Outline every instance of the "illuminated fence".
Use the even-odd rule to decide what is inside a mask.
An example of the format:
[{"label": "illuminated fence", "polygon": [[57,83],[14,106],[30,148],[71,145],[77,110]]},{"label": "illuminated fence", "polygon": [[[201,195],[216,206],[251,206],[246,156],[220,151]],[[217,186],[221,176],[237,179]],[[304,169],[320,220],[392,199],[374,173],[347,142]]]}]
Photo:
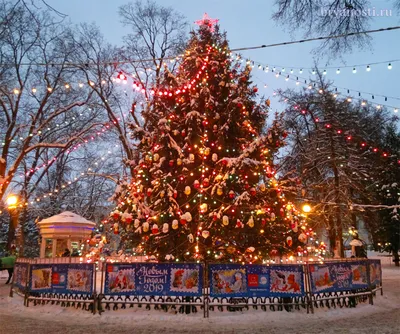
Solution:
[{"label": "illuminated fence", "polygon": [[271,311],[282,310],[292,311],[304,309],[313,313],[315,308],[324,307],[355,307],[358,303],[368,301],[371,305],[378,289],[382,290],[382,277],[380,260],[347,260],[320,263],[255,265],[179,263],[141,263],[109,262],[103,263],[101,271],[96,271],[96,264],[78,263],[40,263],[18,262],[15,267],[11,293],[16,292],[24,297],[24,305],[28,306],[32,301],[34,305],[53,303],[89,310],[95,313],[135,306],[187,313],[203,311],[204,317],[209,317],[210,311],[234,311],[252,308]]}]

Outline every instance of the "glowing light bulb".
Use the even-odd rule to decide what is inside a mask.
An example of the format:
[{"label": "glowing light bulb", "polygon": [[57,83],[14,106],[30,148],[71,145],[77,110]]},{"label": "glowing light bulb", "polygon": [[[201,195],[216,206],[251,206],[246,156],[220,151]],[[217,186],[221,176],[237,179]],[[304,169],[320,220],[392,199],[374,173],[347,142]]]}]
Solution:
[{"label": "glowing light bulb", "polygon": [[357,71],[355,67],[354,67],[352,72],[355,74]]},{"label": "glowing light bulb", "polygon": [[340,74],[340,69],[337,69],[336,72],[338,74]]},{"label": "glowing light bulb", "polygon": [[392,68],[392,64],[390,62],[388,65],[388,69],[391,70]]},{"label": "glowing light bulb", "polygon": [[368,73],[371,69],[369,65],[368,65],[366,69],[366,70]]}]

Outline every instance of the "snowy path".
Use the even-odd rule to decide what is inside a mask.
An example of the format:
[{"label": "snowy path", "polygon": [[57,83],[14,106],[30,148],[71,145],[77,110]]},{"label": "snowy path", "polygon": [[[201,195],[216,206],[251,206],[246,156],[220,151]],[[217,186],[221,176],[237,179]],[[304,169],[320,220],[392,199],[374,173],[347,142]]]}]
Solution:
[{"label": "snowy path", "polygon": [[333,310],[324,309],[317,309],[314,315],[298,312],[244,311],[243,314],[217,311],[210,312],[210,319],[202,319],[202,312],[191,315],[177,315],[154,310],[148,311],[139,308],[115,311],[107,311],[101,315],[93,315],[88,312],[48,305],[26,308],[22,305],[22,301],[20,297],[8,298],[9,287],[4,285],[5,279],[0,280],[0,334],[7,333],[27,333],[31,334],[64,333],[78,334],[89,333],[153,333],[157,332],[172,333],[316,333],[367,333],[371,334],[380,333],[400,333],[400,269],[395,267],[383,266],[383,278],[384,296],[379,295],[374,299],[375,305],[362,304],[353,309],[346,308]]}]

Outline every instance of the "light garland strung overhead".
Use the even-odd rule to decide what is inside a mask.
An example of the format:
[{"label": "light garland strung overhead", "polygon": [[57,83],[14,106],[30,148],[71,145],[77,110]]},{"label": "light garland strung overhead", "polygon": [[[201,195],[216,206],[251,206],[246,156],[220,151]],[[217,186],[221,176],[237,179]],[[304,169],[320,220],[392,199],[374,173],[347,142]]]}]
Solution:
[{"label": "light garland strung overhead", "polygon": [[[399,107],[382,103],[373,102],[361,97],[361,92],[344,88],[339,87],[335,86],[331,86],[336,89],[335,90],[334,98],[340,95],[339,89],[345,90],[346,89],[348,94],[352,91],[358,92],[360,97],[347,96],[346,100],[350,103],[354,100],[360,101],[361,106],[372,105],[376,107],[379,111],[383,107],[390,109],[395,113],[399,112]],[[266,72],[269,73],[274,74],[277,79],[281,78],[279,77],[285,78],[286,81],[293,81],[297,85],[301,84],[306,85],[308,89],[312,89],[322,93],[323,91],[317,87],[315,83],[313,84],[308,80],[304,78],[301,78],[297,76],[288,74],[283,76],[281,71],[275,71],[273,72]],[[384,97],[387,102],[388,96],[381,95],[371,95],[372,99],[378,96]],[[264,88],[268,88],[268,84],[264,84]],[[276,92],[274,91],[272,96],[276,96]],[[396,97],[391,97],[394,99],[400,99]]]},{"label": "light garland strung overhead", "polygon": [[[360,64],[350,65],[326,66],[320,68],[323,75],[330,73],[340,74],[344,69],[350,69],[353,74],[359,73],[362,71],[371,72],[372,68],[378,65],[382,65],[388,70],[392,70],[394,63],[400,62],[400,59],[394,59],[392,60],[388,60],[377,62],[373,62]],[[305,71],[308,70],[312,72],[312,74],[316,74],[317,70],[317,67],[295,66],[288,66],[273,64],[268,63],[268,64],[256,61],[248,61],[253,68],[256,67],[261,70],[267,71],[276,68],[280,68],[280,72],[287,72],[291,74],[295,74],[295,72],[301,74]],[[243,58],[238,53],[235,58],[243,62]]]}]

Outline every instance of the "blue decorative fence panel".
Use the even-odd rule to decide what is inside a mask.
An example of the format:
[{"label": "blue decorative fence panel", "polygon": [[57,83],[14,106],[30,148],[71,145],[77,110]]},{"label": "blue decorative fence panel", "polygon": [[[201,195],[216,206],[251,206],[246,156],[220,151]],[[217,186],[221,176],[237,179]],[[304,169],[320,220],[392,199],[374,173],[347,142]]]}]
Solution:
[{"label": "blue decorative fence panel", "polygon": [[24,293],[26,291],[28,280],[28,272],[29,264],[27,263],[16,263],[14,267],[14,269],[13,276],[14,274],[13,282],[14,286],[16,286],[20,291]]},{"label": "blue decorative fence panel", "polygon": [[209,278],[211,287],[210,296],[213,297],[293,297],[305,295],[303,274],[303,266],[295,265],[276,266],[254,265],[217,264],[209,266]]},{"label": "blue decorative fence panel", "polygon": [[104,293],[107,295],[149,295],[172,296],[201,296],[203,287],[203,267],[199,264],[169,264],[147,263],[135,263],[133,264],[119,263],[106,264]]},{"label": "blue decorative fence panel", "polygon": [[49,293],[47,292],[56,293],[81,294],[85,294],[89,295],[93,294],[94,264],[33,264],[31,266],[30,285],[30,292]]},{"label": "blue decorative fence panel", "polygon": [[361,288],[368,288],[367,265],[368,261],[353,261],[351,262],[316,264],[310,264],[310,274],[312,293],[326,292],[347,291],[352,289]]},{"label": "blue decorative fence panel", "polygon": [[369,260],[370,271],[370,275],[369,280],[370,278],[370,284],[374,286],[381,286],[382,284],[382,276],[381,261],[379,260]]}]

